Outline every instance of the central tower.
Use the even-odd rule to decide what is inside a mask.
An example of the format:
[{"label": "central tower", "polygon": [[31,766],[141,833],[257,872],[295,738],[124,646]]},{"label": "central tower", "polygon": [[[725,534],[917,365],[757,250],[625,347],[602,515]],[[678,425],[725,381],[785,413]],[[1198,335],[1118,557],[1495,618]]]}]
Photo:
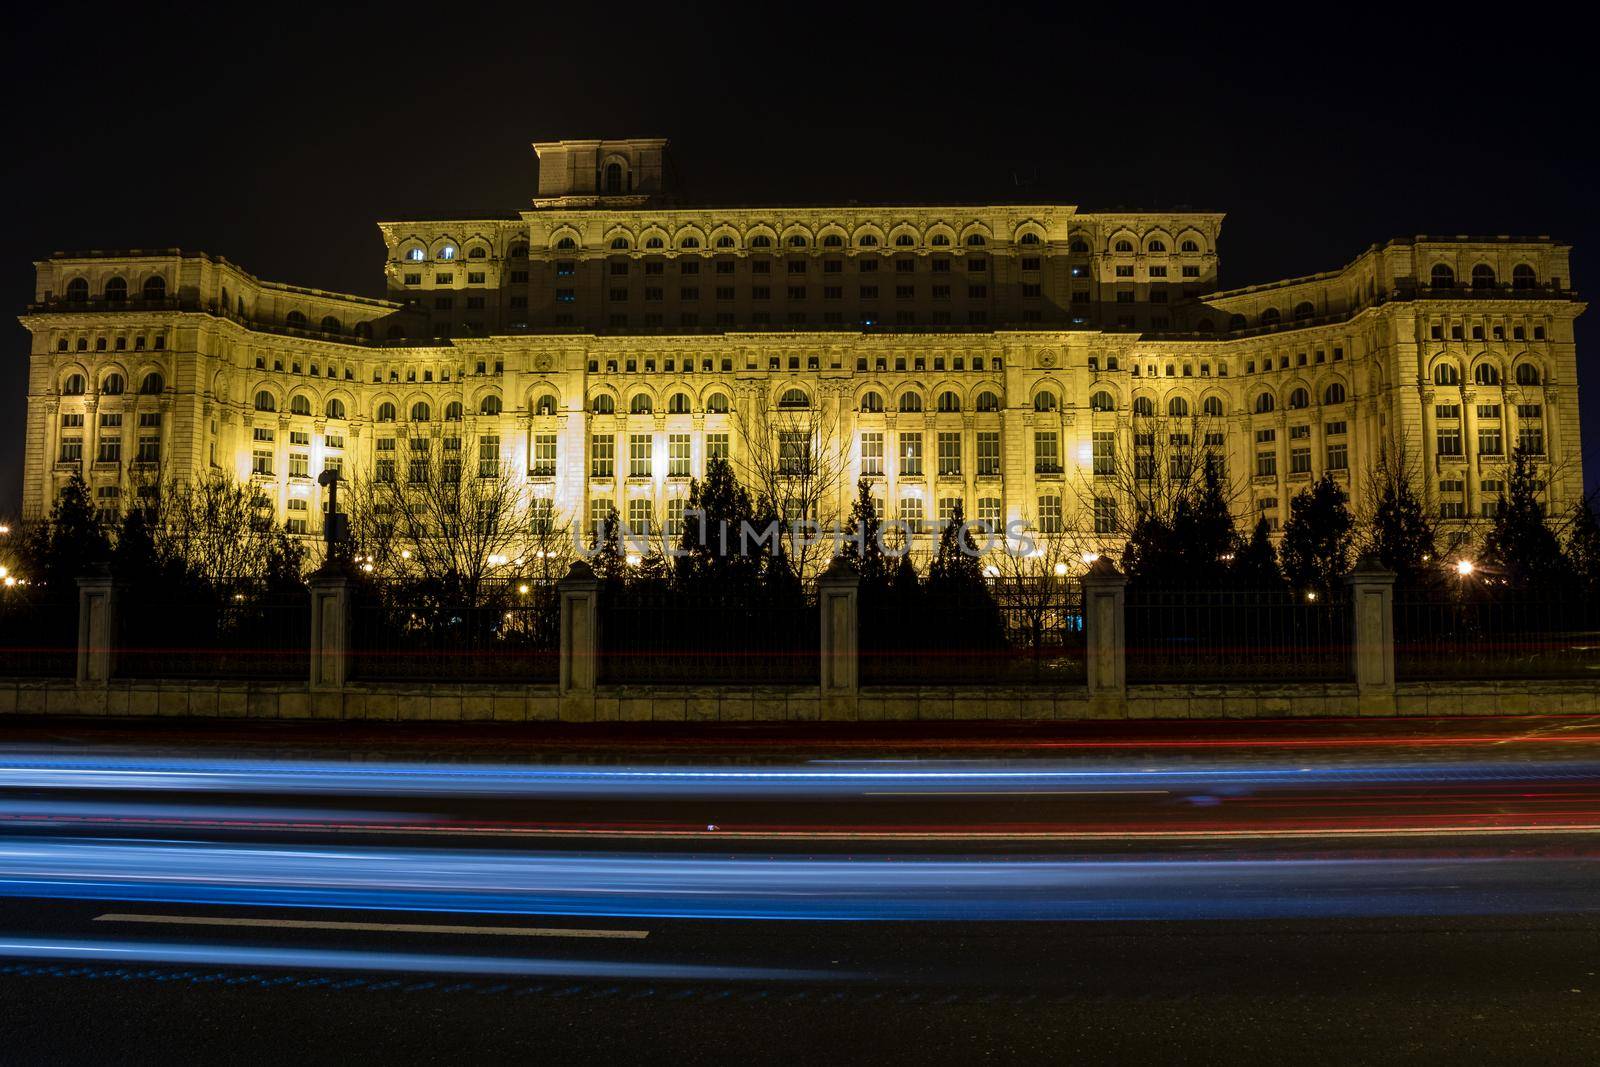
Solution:
[{"label": "central tower", "polygon": [[669,201],[675,188],[666,138],[613,140],[565,140],[532,144],[539,161],[538,194],[533,201],[536,208],[567,207],[635,207]]}]

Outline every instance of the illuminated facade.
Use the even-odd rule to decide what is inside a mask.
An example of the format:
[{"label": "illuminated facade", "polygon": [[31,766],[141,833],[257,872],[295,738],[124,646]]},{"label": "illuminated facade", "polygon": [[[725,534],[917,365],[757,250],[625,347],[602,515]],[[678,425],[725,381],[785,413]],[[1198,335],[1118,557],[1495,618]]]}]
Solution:
[{"label": "illuminated facade", "polygon": [[389,299],[369,299],[261,281],[223,259],[172,250],[58,254],[38,263],[36,298],[21,321],[33,332],[23,513],[40,515],[72,472],[82,473],[108,511],[125,504],[141,468],[183,478],[217,469],[259,481],[293,531],[320,530],[319,471],[338,464],[348,477],[395,468],[415,440],[461,449],[467,468],[505,464],[555,513],[583,524],[613,505],[625,520],[668,520],[711,454],[742,449],[739,412],[801,400],[820,413],[847,459],[834,498],[842,514],[859,476],[875,483],[889,513],[933,523],[959,499],[968,516],[1092,528],[1128,460],[1154,435],[1200,425],[1207,446],[1225,458],[1241,515],[1284,519],[1295,491],[1330,469],[1361,499],[1381,446],[1405,452],[1434,514],[1466,522],[1492,512],[1511,450],[1520,443],[1548,457],[1553,509],[1581,498],[1574,320],[1584,307],[1570,288],[1569,246],[1546,238],[1413,237],[1374,246],[1342,268],[1308,277],[1219,292],[1216,247],[1223,216],[1212,213],[1088,213],[1067,205],[767,207],[693,207],[678,199],[665,140],[541,143],[539,192],[530,209],[502,217],[382,223]]}]

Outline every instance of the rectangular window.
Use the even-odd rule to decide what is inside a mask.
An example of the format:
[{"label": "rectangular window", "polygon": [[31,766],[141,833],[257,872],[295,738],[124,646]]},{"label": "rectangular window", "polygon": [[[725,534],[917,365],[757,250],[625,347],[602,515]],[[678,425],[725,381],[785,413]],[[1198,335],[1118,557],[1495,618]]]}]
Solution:
[{"label": "rectangular window", "polygon": [[[305,453],[289,453],[289,473],[290,477],[304,478],[309,477],[309,455]],[[141,453],[143,450],[143,439],[141,439]]]},{"label": "rectangular window", "polygon": [[138,439],[138,448],[136,456],[136,462],[143,463],[154,463],[159,461],[160,455],[160,436],[153,436],[141,435]]},{"label": "rectangular window", "polygon": [[1094,432],[1092,440],[1092,474],[1097,475],[1111,475],[1115,473],[1115,432]]},{"label": "rectangular window", "polygon": [[884,435],[880,432],[863,432],[861,436],[861,476],[882,476],[884,472]]},{"label": "rectangular window", "polygon": [[1094,499],[1094,515],[1095,533],[1102,535],[1115,533],[1117,526],[1117,510],[1115,497],[1097,495]]},{"label": "rectangular window", "polygon": [[485,435],[479,438],[478,457],[478,474],[480,478],[491,478],[498,475],[500,467],[500,439],[498,435]]},{"label": "rectangular window", "polygon": [[253,440],[257,442],[273,442],[275,439],[275,431],[269,427],[262,427],[258,426],[253,428]]},{"label": "rectangular window", "polygon": [[680,537],[684,528],[684,518],[686,507],[686,500],[682,497],[667,498],[663,528],[666,535],[674,539]]},{"label": "rectangular window", "polygon": [[1437,404],[1435,412],[1436,418],[1453,420],[1460,418],[1460,408],[1459,404]]},{"label": "rectangular window", "polygon": [[925,515],[922,498],[913,496],[902,497],[900,503],[899,520],[907,525],[914,534],[922,531],[925,519]]},{"label": "rectangular window", "polygon": [[612,501],[604,498],[591,499],[589,508],[591,537],[598,538],[602,532],[603,528],[613,509]]},{"label": "rectangular window", "polygon": [[1311,449],[1307,446],[1298,446],[1291,448],[1290,455],[1291,462],[1290,469],[1290,474],[1309,474],[1311,470]]},{"label": "rectangular window", "polygon": [[252,474],[270,476],[273,472],[273,453],[269,450],[254,450],[252,454]]},{"label": "rectangular window", "polygon": [[1256,458],[1256,468],[1255,473],[1257,477],[1275,477],[1277,472],[1276,465],[1277,454],[1275,450],[1257,451]]},{"label": "rectangular window", "polygon": [[1462,433],[1460,427],[1442,427],[1438,429],[1436,437],[1438,454],[1442,456],[1462,456]]},{"label": "rectangular window", "polygon": [[1057,534],[1061,532],[1063,527],[1061,497],[1053,494],[1048,494],[1038,498],[1038,527],[1041,533],[1048,534]]},{"label": "rectangular window", "polygon": [[810,457],[811,435],[805,431],[781,431],[778,436],[779,452],[779,473],[786,476],[798,476],[807,474],[811,470]]},{"label": "rectangular window", "polygon": [[530,466],[530,473],[538,477],[554,477],[556,473],[557,457],[557,435],[553,433],[541,433],[534,436],[532,459]]},{"label": "rectangular window", "polygon": [[1542,417],[1542,404],[1523,404],[1518,406],[1518,448],[1525,453],[1531,455],[1543,455],[1545,450]]},{"label": "rectangular window", "polygon": [[706,459],[707,463],[717,460],[728,461],[730,454],[730,444],[729,433],[708,433],[706,437]]},{"label": "rectangular window", "polygon": [[962,507],[963,502],[960,497],[940,497],[937,504],[937,522],[940,529],[950,525],[954,520],[955,513],[959,507],[964,511]]},{"label": "rectangular window", "polygon": [[978,499],[977,519],[987,530],[997,532],[1002,529],[1002,503],[999,497],[983,497]]},{"label": "rectangular window", "polygon": [[1062,471],[1058,445],[1058,434],[1054,431],[1034,431],[1035,472],[1041,474],[1058,474]]},{"label": "rectangular window", "polygon": [[1325,430],[1325,436],[1344,436],[1347,432],[1347,427],[1345,421],[1335,421],[1326,423]]},{"label": "rectangular window", "polygon": [[638,478],[649,478],[652,474],[652,456],[653,444],[652,437],[647,434],[634,434],[629,437],[628,447],[629,451],[629,477]]},{"label": "rectangular window", "polygon": [[615,478],[615,435],[605,434],[597,434],[591,436],[591,478]]},{"label": "rectangular window", "polygon": [[1501,417],[1501,405],[1497,404],[1478,404],[1476,408],[1477,417],[1481,420],[1499,420]]},{"label": "rectangular window", "polygon": [[923,441],[921,433],[910,433],[902,432],[899,436],[899,475],[903,477],[920,477],[923,472]]},{"label": "rectangular window", "polygon": [[1308,425],[1290,426],[1289,440],[1306,439],[1310,437],[1310,428]]},{"label": "rectangular window", "polygon": [[937,473],[941,476],[958,476],[961,472],[961,458],[962,444],[960,432],[941,432],[937,434],[938,468]]},{"label": "rectangular window", "polygon": [[668,438],[669,477],[678,478],[690,477],[691,472],[690,460],[691,452],[691,440],[689,434],[670,434]]},{"label": "rectangular window", "polygon": [[1343,471],[1348,469],[1348,445],[1344,442],[1328,442],[1326,452],[1326,469],[1333,471]]},{"label": "rectangular window", "polygon": [[60,462],[75,464],[81,463],[82,457],[82,437],[63,437],[61,441]]},{"label": "rectangular window", "polygon": [[554,502],[551,498],[543,497],[533,498],[531,503],[530,524],[531,532],[537,535],[547,535],[553,532],[554,524]]},{"label": "rectangular window", "polygon": [[1478,431],[1478,454],[1485,456],[1497,456],[1503,454],[1503,440],[1502,429],[1498,426],[1480,427]]},{"label": "rectangular window", "polygon": [[1001,472],[1000,435],[997,431],[986,431],[977,433],[977,476],[999,476]]},{"label": "rectangular window", "polygon": [[646,498],[635,498],[628,501],[627,527],[629,534],[641,538],[650,536],[653,516],[652,502]]}]

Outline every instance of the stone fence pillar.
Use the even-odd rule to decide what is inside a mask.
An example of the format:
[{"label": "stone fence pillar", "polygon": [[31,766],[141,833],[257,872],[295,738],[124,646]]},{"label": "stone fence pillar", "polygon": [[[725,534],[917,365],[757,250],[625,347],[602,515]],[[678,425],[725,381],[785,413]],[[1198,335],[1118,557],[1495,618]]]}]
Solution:
[{"label": "stone fence pillar", "polygon": [[310,683],[312,690],[341,690],[349,678],[351,617],[348,576],[338,570],[324,567],[309,578],[311,601]]},{"label": "stone fence pillar", "polygon": [[1125,715],[1126,698],[1125,576],[1106,558],[1095,560],[1083,580],[1083,611],[1086,634],[1087,683],[1092,707],[1098,714]]},{"label": "stone fence pillar", "polygon": [[859,575],[845,559],[835,558],[826,572],[818,578],[822,718],[853,718],[857,715],[859,692]]},{"label": "stone fence pillar", "polygon": [[99,563],[78,579],[79,597],[76,680],[79,685],[106,686],[111,680],[116,664],[116,643],[118,635],[116,592],[109,565]]},{"label": "stone fence pillar", "polygon": [[1396,575],[1382,566],[1374,556],[1362,556],[1346,581],[1349,592],[1351,619],[1351,669],[1357,688],[1359,711],[1364,714],[1394,714],[1396,710],[1394,624],[1393,598]]},{"label": "stone fence pillar", "polygon": [[561,712],[562,719],[588,720],[594,718],[599,644],[599,611],[598,606],[599,582],[588,563],[579,560],[572,563],[568,575],[557,583],[560,602],[559,689]]}]

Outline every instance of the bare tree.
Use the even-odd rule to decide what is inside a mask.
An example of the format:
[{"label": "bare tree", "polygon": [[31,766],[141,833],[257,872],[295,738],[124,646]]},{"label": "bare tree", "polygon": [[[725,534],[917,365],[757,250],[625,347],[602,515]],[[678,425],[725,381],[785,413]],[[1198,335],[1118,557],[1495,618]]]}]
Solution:
[{"label": "bare tree", "polygon": [[138,509],[157,557],[180,566],[184,574],[224,589],[236,583],[295,579],[303,565],[306,551],[277,521],[272,500],[253,482],[240,482],[220,472],[190,482],[160,481],[159,476],[140,471],[130,475]]},{"label": "bare tree", "polygon": [[737,405],[733,419],[740,443],[733,456],[736,476],[753,492],[759,512],[768,513],[779,522],[788,563],[798,577],[806,578],[826,564],[831,553],[831,540],[807,536],[809,530],[831,530],[840,519],[840,495],[849,463],[848,447],[841,438],[838,406],[834,403],[823,405],[812,395],[796,388],[780,398],[775,406],[763,395],[753,406]]}]

